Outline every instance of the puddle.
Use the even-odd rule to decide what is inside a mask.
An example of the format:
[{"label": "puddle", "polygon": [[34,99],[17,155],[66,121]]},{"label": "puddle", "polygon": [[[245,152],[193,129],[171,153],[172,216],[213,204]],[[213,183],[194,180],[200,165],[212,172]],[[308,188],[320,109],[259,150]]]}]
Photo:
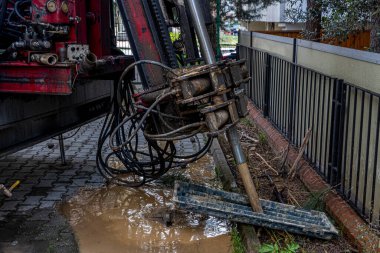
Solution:
[{"label": "puddle", "polygon": [[[60,210],[69,221],[75,232],[81,252],[86,253],[154,252],[165,252],[192,253],[196,252],[221,253],[231,251],[231,243],[227,221],[192,213],[188,213],[173,209],[172,196],[172,190],[159,185],[149,185],[137,189],[115,186],[93,189],[84,189],[71,199],[60,206]],[[215,177],[211,158],[207,156],[192,164],[186,169],[185,176],[195,181],[212,182]],[[172,226],[164,225],[170,221]]]}]

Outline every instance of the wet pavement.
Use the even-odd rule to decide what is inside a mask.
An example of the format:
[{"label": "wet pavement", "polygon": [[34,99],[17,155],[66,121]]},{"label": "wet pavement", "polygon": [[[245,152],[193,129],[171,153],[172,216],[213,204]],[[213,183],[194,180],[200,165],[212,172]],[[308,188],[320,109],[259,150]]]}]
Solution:
[{"label": "wet pavement", "polygon": [[[145,252],[179,252],[183,253],[204,252],[230,252],[229,226],[226,221],[193,213],[187,213],[173,208],[172,195],[172,188],[159,184],[152,184],[137,189],[114,186],[82,190],[67,202],[62,203],[59,209],[68,219],[76,234],[81,252],[105,252],[109,253],[128,252],[132,253]],[[203,180],[213,183],[215,176],[211,173],[203,173],[202,170],[198,170],[198,166],[208,162],[209,165],[211,158],[206,156],[200,161],[190,166],[182,175],[182,179],[192,179],[192,174],[203,174]]]},{"label": "wet pavement", "polygon": [[[171,201],[171,190],[161,184],[135,189],[131,189],[115,186],[106,186],[105,182],[96,169],[95,157],[98,137],[102,124],[102,119],[89,124],[84,126],[72,137],[64,140],[67,165],[61,165],[58,140],[49,140],[0,159],[0,183],[9,187],[17,180],[21,180],[20,186],[14,190],[12,198],[8,199],[0,194],[0,253],[31,252],[121,252],[206,252],[229,252],[230,246],[227,222],[203,216],[174,211]],[[185,177],[195,180],[213,182],[214,178],[212,159],[208,156],[187,169]],[[162,219],[168,214],[173,224],[169,228]],[[75,130],[64,135],[69,137]]]}]

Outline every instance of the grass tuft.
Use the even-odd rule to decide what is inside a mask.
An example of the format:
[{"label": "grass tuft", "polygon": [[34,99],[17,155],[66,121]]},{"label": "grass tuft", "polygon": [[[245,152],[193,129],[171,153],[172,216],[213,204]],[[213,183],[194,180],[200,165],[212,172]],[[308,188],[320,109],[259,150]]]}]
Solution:
[{"label": "grass tuft", "polygon": [[237,226],[234,226],[231,231],[232,250],[232,253],[245,253],[246,251],[239,233],[236,227]]}]

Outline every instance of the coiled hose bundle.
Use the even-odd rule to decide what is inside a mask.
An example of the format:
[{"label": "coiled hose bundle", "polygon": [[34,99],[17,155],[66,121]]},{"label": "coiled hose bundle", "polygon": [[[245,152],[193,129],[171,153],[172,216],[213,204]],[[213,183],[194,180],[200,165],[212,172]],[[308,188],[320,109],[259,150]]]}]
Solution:
[{"label": "coiled hose bundle", "polygon": [[[162,92],[150,106],[146,107],[140,104],[134,103],[135,89],[131,82],[124,80],[126,75],[137,65],[142,64],[153,64],[165,69],[170,75],[175,75],[174,71],[168,67],[158,62],[143,60],[135,63],[126,68],[121,76],[117,85],[115,85],[111,108],[105,119],[98,142],[97,161],[98,168],[101,174],[108,180],[118,184],[133,187],[137,187],[154,180],[165,174],[169,169],[182,167],[189,163],[199,159],[206,154],[212,143],[212,138],[203,136],[202,131],[204,127],[202,123],[191,123],[179,128],[172,127],[170,120],[181,121],[186,121],[187,119],[174,115],[162,112],[160,106],[162,102],[171,98],[175,94],[167,89],[162,89]],[[181,147],[184,143],[190,143],[191,138],[194,149],[192,153],[180,151]],[[160,134],[154,133],[162,125],[167,126],[171,131]]]}]

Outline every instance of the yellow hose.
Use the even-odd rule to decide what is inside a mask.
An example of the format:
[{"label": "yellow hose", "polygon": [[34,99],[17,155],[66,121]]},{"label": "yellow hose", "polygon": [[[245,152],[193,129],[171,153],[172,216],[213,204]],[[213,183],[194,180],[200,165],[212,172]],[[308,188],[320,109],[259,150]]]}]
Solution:
[{"label": "yellow hose", "polygon": [[20,183],[20,180],[17,180],[16,182],[12,184],[12,185],[9,189],[9,191],[11,191],[17,187]]}]

